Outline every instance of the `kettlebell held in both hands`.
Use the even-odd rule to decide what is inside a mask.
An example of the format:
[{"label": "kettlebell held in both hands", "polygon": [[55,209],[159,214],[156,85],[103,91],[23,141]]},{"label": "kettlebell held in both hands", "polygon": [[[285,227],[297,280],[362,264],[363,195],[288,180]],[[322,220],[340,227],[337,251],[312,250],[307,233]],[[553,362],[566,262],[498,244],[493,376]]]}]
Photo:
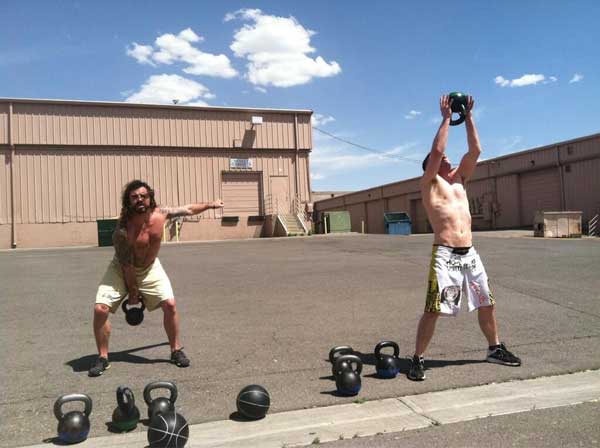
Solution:
[{"label": "kettlebell held in both hands", "polygon": [[129,387],[119,386],[116,392],[116,397],[118,406],[115,409],[112,415],[112,424],[115,429],[123,432],[133,430],[137,425],[140,419],[140,414],[139,410],[135,404],[134,396],[132,391]]},{"label": "kettlebell held in both hands", "polygon": [[[376,360],[376,370],[378,378],[388,379],[395,378],[399,372],[398,358],[399,356],[399,347],[397,343],[392,341],[380,341],[375,348],[374,353]],[[381,353],[382,350],[388,347],[393,347],[393,355]]]},{"label": "kettlebell held in both hands", "polygon": [[[68,444],[78,443],[84,441],[88,436],[90,429],[90,422],[89,417],[92,410],[92,400],[88,395],[82,394],[69,394],[61,396],[57,399],[54,405],[54,413],[59,422],[57,427],[58,439],[62,442]],[[80,401],[84,403],[84,411],[73,411],[63,414],[62,407],[66,402]]]},{"label": "kettlebell held in both hands", "polygon": [[[336,359],[334,364],[335,370],[335,378],[337,390],[341,395],[353,396],[358,394],[361,388],[361,379],[360,375],[363,365],[361,359],[355,355],[342,355]],[[342,365],[346,365],[350,367],[344,369]]]},{"label": "kettlebell held in both hands", "polygon": [[[343,355],[352,354],[354,353],[352,346],[336,346],[331,349],[329,353],[329,360],[332,364],[332,375],[335,376],[336,374],[335,362],[337,358]],[[343,364],[339,367],[342,369],[346,369],[350,367],[346,364]]]},{"label": "kettlebell held in both hands", "polygon": [[459,119],[451,119],[450,124],[452,126],[460,125],[465,121],[466,117],[467,110],[468,104],[468,95],[460,92],[452,92],[448,95],[450,100],[452,100],[451,109],[453,113],[459,113]]},{"label": "kettlebell held in both hands", "polygon": [[128,300],[123,300],[122,305],[122,309],[125,314],[125,318],[128,324],[132,326],[136,326],[142,323],[144,316],[145,304],[140,296],[140,301],[141,307],[136,307],[128,308]]},{"label": "kettlebell held in both hands", "polygon": [[[166,381],[161,381],[150,383],[145,387],[143,392],[144,400],[148,407],[148,416],[151,421],[154,416],[160,413],[175,412],[174,404],[178,396],[176,384]],[[163,397],[158,397],[154,399],[151,398],[151,391],[156,389],[166,389],[170,391],[170,395],[169,398]]]}]

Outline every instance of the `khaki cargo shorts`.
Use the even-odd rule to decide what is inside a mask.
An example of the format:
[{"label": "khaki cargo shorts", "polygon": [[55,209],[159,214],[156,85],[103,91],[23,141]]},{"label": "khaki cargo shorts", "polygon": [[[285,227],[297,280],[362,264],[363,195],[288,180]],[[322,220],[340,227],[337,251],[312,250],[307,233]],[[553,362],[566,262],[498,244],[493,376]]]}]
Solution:
[{"label": "khaki cargo shorts", "polygon": [[[152,311],[159,307],[162,301],[174,298],[172,287],[169,279],[158,258],[156,258],[153,264],[145,268],[136,268],[136,278],[139,291],[143,298],[144,303],[148,311]],[[116,312],[122,301],[126,297],[128,293],[123,276],[122,269],[117,259],[113,258],[108,267],[98,287],[95,304],[106,304],[112,313]]]}]

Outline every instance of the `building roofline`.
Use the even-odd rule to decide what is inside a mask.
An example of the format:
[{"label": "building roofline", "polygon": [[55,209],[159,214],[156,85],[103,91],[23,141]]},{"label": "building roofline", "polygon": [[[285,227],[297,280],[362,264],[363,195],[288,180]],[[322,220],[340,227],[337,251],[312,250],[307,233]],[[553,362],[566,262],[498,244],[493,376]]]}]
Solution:
[{"label": "building roofline", "polygon": [[12,98],[0,97],[0,103],[44,104],[57,104],[87,106],[120,107],[136,108],[165,109],[216,111],[227,111],[250,112],[273,113],[287,113],[312,114],[314,111],[307,109],[285,109],[263,108],[230,107],[218,106],[193,106],[179,105],[157,104],[133,103],[120,102],[100,101],[71,100],[59,99]]}]

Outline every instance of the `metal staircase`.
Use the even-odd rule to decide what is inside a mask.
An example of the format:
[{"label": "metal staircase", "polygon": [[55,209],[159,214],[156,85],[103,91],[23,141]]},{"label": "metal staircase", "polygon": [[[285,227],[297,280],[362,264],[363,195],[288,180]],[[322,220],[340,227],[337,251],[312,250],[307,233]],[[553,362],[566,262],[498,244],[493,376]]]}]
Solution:
[{"label": "metal staircase", "polygon": [[301,202],[298,198],[294,198],[290,207],[283,206],[278,202],[277,198],[273,198],[270,194],[265,198],[265,208],[266,214],[275,216],[275,225],[281,228],[280,237],[282,232],[286,236],[294,236],[307,235],[309,234],[309,230],[303,204]]}]

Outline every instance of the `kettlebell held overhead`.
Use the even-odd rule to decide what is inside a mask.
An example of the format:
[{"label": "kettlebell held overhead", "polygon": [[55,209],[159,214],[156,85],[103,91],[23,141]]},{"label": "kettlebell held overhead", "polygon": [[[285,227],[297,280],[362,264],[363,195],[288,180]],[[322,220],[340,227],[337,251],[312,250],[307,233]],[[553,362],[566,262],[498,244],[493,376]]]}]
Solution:
[{"label": "kettlebell held overhead", "polygon": [[452,112],[460,114],[458,119],[451,119],[450,124],[452,126],[460,125],[465,121],[466,117],[467,110],[468,104],[468,95],[464,93],[458,92],[451,92],[448,96],[452,102],[451,107]]}]

